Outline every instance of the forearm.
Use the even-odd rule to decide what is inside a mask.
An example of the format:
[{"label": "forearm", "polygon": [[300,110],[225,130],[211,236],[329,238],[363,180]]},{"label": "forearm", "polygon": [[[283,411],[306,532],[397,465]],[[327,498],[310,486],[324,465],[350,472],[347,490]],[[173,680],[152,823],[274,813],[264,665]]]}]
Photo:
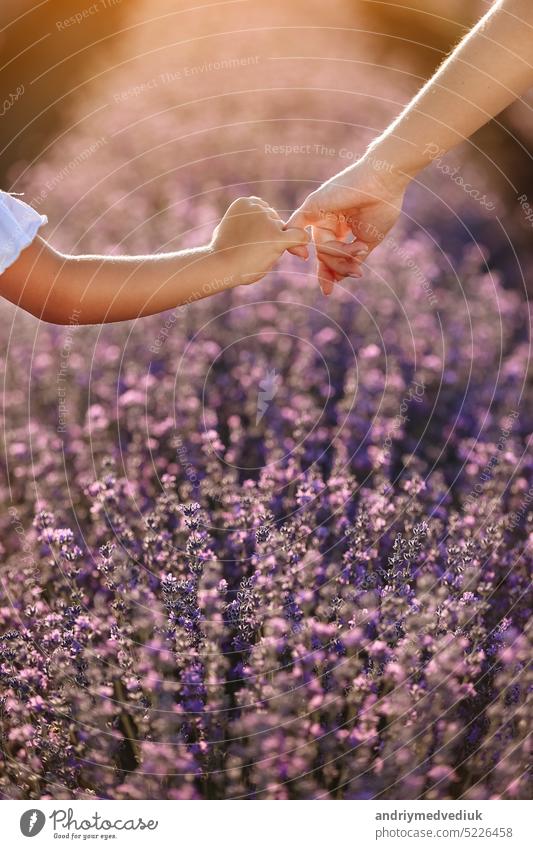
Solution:
[{"label": "forearm", "polygon": [[376,159],[387,163],[392,171],[408,181],[435,157],[436,151],[445,152],[468,137],[533,85],[533,0],[499,0],[468,34],[396,120],[369,148],[364,158],[371,164]]},{"label": "forearm", "polygon": [[72,288],[71,306],[79,315],[78,322],[85,324],[121,321],[155,314],[205,297],[237,283],[219,256],[215,254],[207,247],[186,251],[145,257],[139,256],[111,258],[94,256],[80,257],[68,257],[58,275],[57,282],[60,289]]},{"label": "forearm", "polygon": [[160,312],[202,298],[238,283],[224,257],[207,247],[187,251],[149,256],[116,257],[104,256],[65,256],[56,252],[39,239],[21,255],[13,271],[8,269],[0,279],[5,297],[43,320],[61,324],[91,324],[132,319]]}]

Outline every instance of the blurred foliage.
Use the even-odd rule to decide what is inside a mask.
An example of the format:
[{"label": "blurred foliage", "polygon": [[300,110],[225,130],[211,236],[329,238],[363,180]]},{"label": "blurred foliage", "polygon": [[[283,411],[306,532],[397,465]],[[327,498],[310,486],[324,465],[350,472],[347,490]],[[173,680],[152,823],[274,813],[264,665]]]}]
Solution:
[{"label": "blurred foliage", "polygon": [[428,75],[443,56],[472,26],[486,10],[490,4],[481,0],[396,0],[396,2],[383,2],[379,0],[359,0],[358,5],[362,6],[369,25],[373,25],[380,35],[383,52],[388,54],[397,51],[407,52],[410,61],[425,69]]},{"label": "blurred foliage", "polygon": [[[14,161],[24,159],[30,162],[41,154],[50,137],[61,129],[65,111],[76,99],[79,87],[101,68],[101,63],[110,62],[124,18],[138,0],[105,0],[66,0],[51,0],[45,3],[29,0],[2,0],[0,7],[0,89],[3,103],[14,101],[2,117],[4,143],[0,151],[0,172],[5,180],[7,170]],[[81,23],[62,25],[69,17],[86,12]],[[90,13],[91,6],[98,11]],[[22,90],[23,96],[17,96]]]}]

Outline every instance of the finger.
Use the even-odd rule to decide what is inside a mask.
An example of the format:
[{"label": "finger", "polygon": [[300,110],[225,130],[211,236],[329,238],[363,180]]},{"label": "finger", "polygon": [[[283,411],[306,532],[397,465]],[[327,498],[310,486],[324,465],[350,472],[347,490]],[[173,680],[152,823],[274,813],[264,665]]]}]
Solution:
[{"label": "finger", "polygon": [[294,211],[285,223],[285,227],[294,227],[305,228],[312,225],[317,220],[317,216],[303,205]]},{"label": "finger", "polygon": [[322,242],[317,244],[317,253],[324,257],[329,256],[333,258],[343,259],[350,262],[354,260],[361,261],[364,254],[354,250],[354,246],[335,240]]},{"label": "finger", "polygon": [[366,257],[366,254],[360,255],[354,255],[341,249],[330,248],[323,245],[318,245],[316,249],[317,255],[320,260],[326,262],[326,264],[349,268],[350,267],[359,268]]},{"label": "finger", "polygon": [[351,248],[350,252],[354,258],[356,257],[360,259],[361,261],[365,259],[370,251],[370,247],[368,243],[363,241],[357,240],[349,247]]},{"label": "finger", "polygon": [[320,219],[319,223],[313,224],[312,233],[313,240],[318,249],[322,244],[330,242],[339,242],[337,230],[337,220],[330,216],[327,216]]},{"label": "finger", "polygon": [[333,291],[336,280],[334,273],[323,263],[319,261],[317,264],[317,277],[322,292],[325,296],[329,296]]},{"label": "finger", "polygon": [[287,247],[306,246],[309,241],[309,237],[305,230],[300,228],[292,227],[288,229],[280,229],[280,235],[284,243]]},{"label": "finger", "polygon": [[257,196],[251,196],[247,199],[252,202],[260,205],[264,207],[269,207],[269,206],[268,202],[261,198]]},{"label": "finger", "polygon": [[316,245],[317,257],[322,262],[330,269],[342,273],[344,277],[349,272],[349,268],[352,262],[352,257],[349,251],[349,245],[331,237],[336,235],[324,227],[323,228],[322,221],[320,226],[314,226],[312,230],[312,234]]},{"label": "finger", "polygon": [[318,255],[319,261],[331,272],[338,276],[338,279],[343,279],[349,277],[361,278],[363,276],[360,267],[357,263],[348,263],[342,260],[332,257],[327,256],[323,258]]},{"label": "finger", "polygon": [[309,251],[307,247],[298,245],[299,246],[294,246],[287,248],[288,252],[295,256],[296,256],[306,261],[309,257]]},{"label": "finger", "polygon": [[327,255],[339,257],[344,257],[348,259],[356,259],[361,262],[368,253],[368,245],[359,242],[349,243],[332,240],[330,241],[324,241],[317,244],[317,252],[323,255]]},{"label": "finger", "polygon": [[346,249],[352,247],[341,243],[332,243],[330,242],[317,246],[317,257],[319,261],[331,271],[338,275],[341,279],[345,277],[352,276],[360,278],[362,274],[360,266],[361,260],[360,256],[352,256],[350,252]]},{"label": "finger", "polygon": [[347,261],[341,258],[333,257],[317,254],[317,259],[342,278],[353,276],[359,278],[363,276],[361,264],[355,261]]}]

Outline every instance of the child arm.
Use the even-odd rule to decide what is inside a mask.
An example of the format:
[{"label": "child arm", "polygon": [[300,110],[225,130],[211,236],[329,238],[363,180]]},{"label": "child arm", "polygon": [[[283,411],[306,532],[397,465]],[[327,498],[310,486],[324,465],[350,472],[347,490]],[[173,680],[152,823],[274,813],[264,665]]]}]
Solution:
[{"label": "child arm", "polygon": [[209,245],[184,251],[144,256],[67,256],[60,254],[41,239],[36,239],[0,277],[0,294],[42,320],[60,324],[88,324],[114,322],[154,314],[263,277],[287,248],[305,244],[307,238],[305,231],[294,228],[284,231],[282,220],[266,203],[257,198],[240,198],[232,204],[217,227]]}]

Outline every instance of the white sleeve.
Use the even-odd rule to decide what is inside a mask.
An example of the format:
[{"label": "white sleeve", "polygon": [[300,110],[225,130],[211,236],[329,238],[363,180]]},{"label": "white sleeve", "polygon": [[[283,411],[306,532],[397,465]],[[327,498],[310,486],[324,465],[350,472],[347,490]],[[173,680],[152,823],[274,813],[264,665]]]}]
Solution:
[{"label": "white sleeve", "polygon": [[29,246],[34,239],[39,228],[47,223],[47,217],[41,215],[30,206],[12,195],[0,191],[0,275],[8,267],[15,262],[22,250]]}]

